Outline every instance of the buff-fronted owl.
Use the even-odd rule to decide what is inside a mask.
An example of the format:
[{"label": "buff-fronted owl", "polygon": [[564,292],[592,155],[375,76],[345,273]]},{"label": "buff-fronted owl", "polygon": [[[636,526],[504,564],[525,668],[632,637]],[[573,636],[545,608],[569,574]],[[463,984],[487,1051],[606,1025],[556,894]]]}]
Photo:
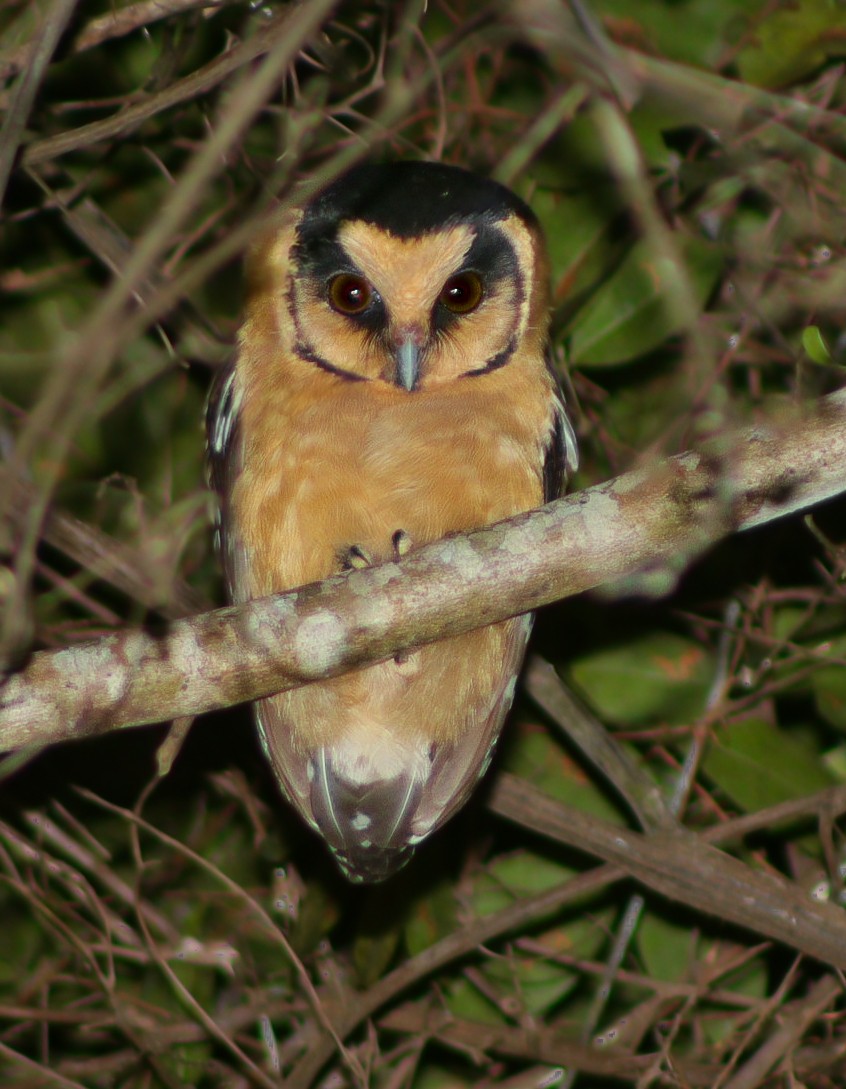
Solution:
[{"label": "buff-fronted owl", "polygon": [[[549,359],[549,269],[542,232],[531,210],[507,188],[461,169],[432,162],[358,166],[335,181],[254,247],[249,259],[246,309],[234,363],[217,380],[210,402],[208,425],[211,477],[220,497],[220,536],[228,592],[235,603],[278,592],[353,568],[392,560],[447,534],[479,528],[557,498],[577,459],[575,439]],[[415,649],[392,660],[260,700],[254,705],[262,743],[286,798],[327,842],[346,876],[359,882],[383,880],[406,861],[413,847],[456,812],[485,772],[513,696],[532,620],[525,615]]]}]

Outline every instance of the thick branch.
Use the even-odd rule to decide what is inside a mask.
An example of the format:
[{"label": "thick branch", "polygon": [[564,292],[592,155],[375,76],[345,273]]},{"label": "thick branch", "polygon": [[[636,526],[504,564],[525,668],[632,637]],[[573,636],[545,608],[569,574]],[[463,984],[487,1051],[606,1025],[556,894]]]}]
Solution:
[{"label": "thick branch", "polygon": [[700,451],[681,455],[648,470],[639,470],[484,530],[435,542],[399,562],[339,576],[291,592],[175,622],[159,631],[125,630],[86,645],[35,654],[25,669],[9,678],[0,695],[0,743],[4,749],[69,739],[216,709],[384,659],[401,650],[509,617],[604,583],[616,583],[631,591],[667,592],[684,566],[711,544],[731,533],[819,503],[846,490],[846,390],[822,400],[812,414],[722,437]]},{"label": "thick branch", "polygon": [[759,871],[705,843],[683,827],[645,835],[615,826],[550,799],[526,781],[500,772],[489,801],[493,811],[539,833],[622,868],[647,887],[718,918],[747,928],[782,942],[835,967],[846,968],[846,917],[840,906],[810,897],[801,887],[775,872]]}]

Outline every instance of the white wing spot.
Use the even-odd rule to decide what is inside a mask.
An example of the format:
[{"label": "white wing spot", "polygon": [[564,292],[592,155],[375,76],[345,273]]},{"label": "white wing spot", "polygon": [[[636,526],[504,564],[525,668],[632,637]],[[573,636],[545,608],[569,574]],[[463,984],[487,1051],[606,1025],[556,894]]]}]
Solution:
[{"label": "white wing spot", "polygon": [[211,446],[215,453],[221,454],[226,450],[234,423],[240,410],[241,394],[240,389],[234,390],[236,373],[234,369],[226,379],[219,400],[219,408],[214,420],[211,436]]}]

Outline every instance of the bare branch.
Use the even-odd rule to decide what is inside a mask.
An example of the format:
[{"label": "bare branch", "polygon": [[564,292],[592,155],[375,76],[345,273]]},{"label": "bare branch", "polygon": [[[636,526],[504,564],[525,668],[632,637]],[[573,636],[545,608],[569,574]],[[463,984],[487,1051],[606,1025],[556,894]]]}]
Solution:
[{"label": "bare branch", "polygon": [[[527,928],[621,880],[627,872],[647,880],[646,865],[638,869],[639,858],[627,857],[627,868],[606,863],[571,878],[543,892],[516,901],[501,910],[471,921],[396,967],[355,1000],[331,1011],[338,1033],[344,1038],[383,1006],[434,971],[512,931],[526,932]],[[619,850],[620,828],[600,821],[594,825],[592,818],[543,796],[540,815],[533,812],[533,799],[520,793],[527,782],[509,777],[493,791],[492,808],[504,817],[583,850],[587,845],[579,839],[579,830],[586,826],[594,830],[589,836],[591,853],[601,857]],[[772,807],[710,827],[694,838],[696,851],[706,844],[716,845],[736,841],[757,828],[770,828],[796,817],[800,807],[805,814],[819,813],[829,808],[840,813],[844,805],[844,789],[840,787],[782,806]],[[333,1041],[323,1033],[301,1060],[287,1080],[288,1089],[305,1089],[332,1055]],[[823,926],[826,951],[841,956],[843,919],[839,908],[836,915],[826,911]],[[686,829],[676,840],[665,834],[654,841],[660,845],[654,857],[662,855],[668,868],[676,854],[687,849]],[[710,887],[707,878],[686,888],[687,895],[704,911],[710,910]],[[744,865],[740,872],[754,883],[759,874]],[[729,860],[729,868],[736,877],[737,860]],[[400,1024],[389,1014],[389,1023],[399,1028]],[[332,1002],[334,997],[326,993],[325,1001]],[[571,1062],[575,1062],[576,1051],[571,1051]],[[573,828],[567,828],[572,816]]]},{"label": "bare branch", "polygon": [[63,32],[73,13],[76,0],[54,0],[44,18],[35,38],[26,48],[27,57],[21,77],[16,86],[7,110],[0,134],[0,205],[3,200],[20,142],[26,127],[26,123],[41,83]]},{"label": "bare branch", "polygon": [[[136,549],[67,513],[57,510],[49,510],[41,529],[43,540],[69,557],[90,574],[107,582],[146,607],[172,619],[200,611],[206,606],[200,595],[180,579],[175,579],[171,585],[163,589],[157,582],[154,570],[149,558]],[[10,525],[19,531],[24,527],[27,513],[35,499],[35,486],[29,481],[14,476],[8,468],[0,463],[0,487],[11,500],[9,505]]]},{"label": "bare branch", "polygon": [[[216,10],[235,0],[141,0],[118,10],[112,10],[90,19],[74,38],[66,51],[72,55],[79,54],[103,43],[126,35],[176,14],[196,9],[203,9],[206,13]],[[25,69],[33,45],[32,41],[28,40],[0,54],[0,80],[5,80]]]},{"label": "bare branch", "polygon": [[[25,148],[21,160],[23,166],[32,167],[107,139],[124,138],[150,118],[165,110],[208,93],[254,60],[292,42],[299,44],[301,36],[296,25],[296,9],[286,6],[253,37],[239,43],[204,66],[156,93],[143,97],[111,116],[56,135],[34,141]],[[327,10],[325,4],[316,10],[319,17],[325,16]],[[285,68],[279,65],[280,74]]]},{"label": "bare branch", "polygon": [[648,470],[638,470],[493,527],[432,543],[402,561],[339,576],[283,594],[175,622],[160,632],[126,630],[82,646],[36,653],[24,670],[8,679],[0,703],[0,736],[4,749],[82,737],[221,708],[384,659],[409,646],[423,644],[512,616],[601,584],[614,584],[622,592],[668,592],[681,570],[710,545],[734,531],[755,526],[846,491],[846,390],[822,400],[813,413],[788,423],[759,426],[740,435],[724,436],[699,451],[680,455]]},{"label": "bare branch", "polygon": [[839,906],[809,897],[802,887],[773,872],[759,871],[704,843],[683,828],[644,835],[608,823],[556,802],[524,780],[502,773],[497,778],[490,803],[495,812],[556,841],[563,842],[620,867],[647,886],[669,898],[780,941],[837,968],[846,968],[846,917]]}]

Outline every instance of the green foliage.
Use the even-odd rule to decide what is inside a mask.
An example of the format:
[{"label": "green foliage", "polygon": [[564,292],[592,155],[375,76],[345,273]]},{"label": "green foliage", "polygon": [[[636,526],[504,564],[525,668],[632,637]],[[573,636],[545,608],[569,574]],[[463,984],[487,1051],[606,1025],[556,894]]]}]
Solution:
[{"label": "green foliage", "polygon": [[701,308],[713,289],[722,266],[720,255],[708,244],[695,239],[682,250],[680,265],[655,256],[648,242],[637,243],[616,270],[578,313],[571,326],[570,358],[573,365],[586,368],[627,362],[645,355],[665,343],[667,339],[684,330],[679,316],[667,304],[668,284],[682,272],[690,278],[696,301]]},{"label": "green foliage", "polygon": [[745,811],[750,812],[777,805],[781,802],[819,792],[833,784],[833,779],[819,760],[819,755],[811,745],[803,743],[785,731],[760,720],[746,719],[729,725],[725,730],[715,731],[701,769],[726,796]]},{"label": "green foliage", "polygon": [[585,694],[602,719],[610,724],[634,726],[656,721],[680,723],[691,722],[703,708],[713,673],[713,662],[701,646],[691,640],[669,633],[652,632],[618,647],[597,650],[588,656],[573,659],[569,673],[575,686]]}]

